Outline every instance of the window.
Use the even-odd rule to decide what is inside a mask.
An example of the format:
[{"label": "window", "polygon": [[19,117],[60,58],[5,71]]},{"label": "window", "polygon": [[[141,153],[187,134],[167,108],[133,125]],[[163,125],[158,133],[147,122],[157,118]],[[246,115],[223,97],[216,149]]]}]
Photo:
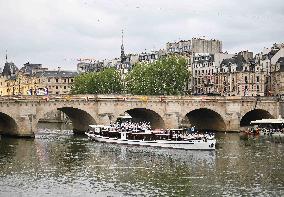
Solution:
[{"label": "window", "polygon": [[73,79],[71,79],[71,82],[73,82]]},{"label": "window", "polygon": [[56,89],[58,89],[58,86],[56,86]]},{"label": "window", "polygon": [[248,83],[248,80],[246,75],[245,78],[245,83]]},{"label": "window", "polygon": [[259,82],[259,76],[256,77],[256,82]]},{"label": "window", "polygon": [[51,80],[52,79],[48,78],[48,82],[51,82]]},{"label": "window", "polygon": [[56,79],[56,82],[60,81],[58,80],[60,79]]},{"label": "window", "polygon": [[66,89],[66,86],[64,86],[64,89]]}]

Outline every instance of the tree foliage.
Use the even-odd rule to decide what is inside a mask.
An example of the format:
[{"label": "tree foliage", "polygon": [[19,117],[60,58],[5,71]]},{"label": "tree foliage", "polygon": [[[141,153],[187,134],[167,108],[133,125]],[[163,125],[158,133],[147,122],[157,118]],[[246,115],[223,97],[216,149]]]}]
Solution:
[{"label": "tree foliage", "polygon": [[74,82],[72,89],[72,93],[75,94],[104,94],[121,93],[123,87],[120,74],[118,71],[113,68],[107,68],[102,71],[98,72],[94,72],[81,74],[75,77]]},{"label": "tree foliage", "polygon": [[180,56],[169,56],[161,59],[152,63],[140,63],[136,64],[132,71],[127,75],[126,80],[126,88],[129,93],[140,95],[174,95],[183,94],[184,88],[186,83],[189,78],[189,72],[187,68],[187,64],[186,59]]}]

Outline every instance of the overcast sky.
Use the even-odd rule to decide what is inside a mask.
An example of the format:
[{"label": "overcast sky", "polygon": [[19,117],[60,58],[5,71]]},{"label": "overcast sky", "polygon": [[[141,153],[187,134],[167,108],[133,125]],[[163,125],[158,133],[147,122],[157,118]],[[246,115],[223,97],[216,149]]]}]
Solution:
[{"label": "overcast sky", "polygon": [[154,49],[165,48],[166,42],[170,42],[204,36],[208,39],[218,39],[223,41],[223,51],[234,53],[244,49],[259,53],[264,47],[270,47],[273,43],[284,42],[284,0],[278,0],[174,0],[53,0],[0,0],[0,63],[2,67],[5,61],[5,51],[8,50],[8,60],[16,63],[20,68],[25,62],[36,63],[41,63],[45,66],[55,69],[59,66],[69,70],[76,70],[77,58],[84,58],[108,59],[120,56],[121,30],[124,29],[125,35],[125,53],[137,53]]}]

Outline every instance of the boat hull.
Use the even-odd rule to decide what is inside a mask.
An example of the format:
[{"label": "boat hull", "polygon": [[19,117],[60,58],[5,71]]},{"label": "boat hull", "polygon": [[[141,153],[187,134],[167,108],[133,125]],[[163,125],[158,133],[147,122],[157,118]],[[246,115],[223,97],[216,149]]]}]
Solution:
[{"label": "boat hull", "polygon": [[175,149],[194,150],[215,150],[216,141],[215,139],[209,140],[186,140],[182,141],[166,140],[143,141],[144,140],[124,140],[116,138],[110,138],[98,135],[92,134],[88,134],[86,133],[89,137],[90,138],[98,142],[109,143],[119,144],[130,145],[154,147],[169,148]]}]

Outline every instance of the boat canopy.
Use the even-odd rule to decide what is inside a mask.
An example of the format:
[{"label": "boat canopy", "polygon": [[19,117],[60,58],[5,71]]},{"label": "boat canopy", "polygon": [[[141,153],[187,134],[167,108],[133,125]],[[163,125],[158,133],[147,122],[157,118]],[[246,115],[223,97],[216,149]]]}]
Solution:
[{"label": "boat canopy", "polygon": [[105,128],[107,126],[103,125],[88,125],[92,128]]},{"label": "boat canopy", "polygon": [[118,116],[118,118],[123,119],[132,119],[132,117],[128,114],[124,114],[126,115],[122,115]]},{"label": "boat canopy", "polygon": [[251,124],[284,124],[284,119],[280,118],[281,119],[263,119],[259,120],[251,121]]}]

